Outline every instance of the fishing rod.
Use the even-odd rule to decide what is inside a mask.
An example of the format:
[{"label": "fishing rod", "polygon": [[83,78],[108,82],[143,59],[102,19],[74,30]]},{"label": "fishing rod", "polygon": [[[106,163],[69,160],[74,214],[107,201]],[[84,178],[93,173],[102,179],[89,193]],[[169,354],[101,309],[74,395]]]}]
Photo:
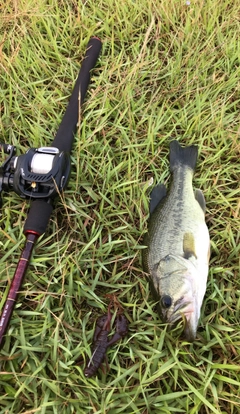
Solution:
[{"label": "fishing rod", "polygon": [[[79,109],[84,100],[90,80],[90,71],[94,67],[99,56],[102,44],[99,38],[93,37],[89,40],[86,53],[83,61],[71,96],[67,108],[55,137],[51,147],[31,148],[24,154],[19,156],[15,156],[16,150],[14,146],[6,144],[0,144],[0,149],[8,156],[0,168],[0,192],[12,190],[23,198],[31,199],[30,209],[24,226],[25,244],[14,274],[2,312],[0,319],[0,349],[2,346],[3,338],[7,330],[9,323],[23,279],[27,270],[33,248],[37,240],[46,230],[53,208],[53,200],[66,187],[70,174],[71,165],[70,162],[70,156],[79,115]],[[3,205],[0,197],[0,207]]]}]

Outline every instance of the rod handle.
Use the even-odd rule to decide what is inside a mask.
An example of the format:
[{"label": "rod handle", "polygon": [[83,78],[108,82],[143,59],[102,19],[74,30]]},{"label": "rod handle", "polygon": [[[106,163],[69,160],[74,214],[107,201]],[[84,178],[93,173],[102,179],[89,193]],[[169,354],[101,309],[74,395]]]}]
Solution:
[{"label": "rod handle", "polygon": [[20,289],[26,272],[28,267],[34,245],[39,235],[32,233],[28,233],[26,237],[25,245],[20,258],[13,278],[10,286],[7,298],[4,305],[0,319],[0,348],[1,348],[4,336],[7,330],[12,313],[14,309],[18,294]]}]

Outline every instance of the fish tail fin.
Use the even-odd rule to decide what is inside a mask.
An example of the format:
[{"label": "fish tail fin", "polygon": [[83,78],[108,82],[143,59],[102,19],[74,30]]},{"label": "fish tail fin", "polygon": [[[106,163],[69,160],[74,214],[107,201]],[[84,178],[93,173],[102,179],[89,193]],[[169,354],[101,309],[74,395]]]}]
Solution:
[{"label": "fish tail fin", "polygon": [[173,171],[176,167],[180,165],[189,167],[190,168],[194,171],[196,166],[198,154],[198,147],[195,145],[193,145],[185,147],[181,147],[181,145],[176,140],[172,140],[170,144],[170,170]]}]

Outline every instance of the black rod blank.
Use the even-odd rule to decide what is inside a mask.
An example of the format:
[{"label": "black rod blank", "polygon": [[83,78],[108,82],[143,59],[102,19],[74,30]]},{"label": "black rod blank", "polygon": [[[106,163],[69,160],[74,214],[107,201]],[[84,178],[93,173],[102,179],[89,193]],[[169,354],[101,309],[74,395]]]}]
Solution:
[{"label": "black rod blank", "polygon": [[[101,50],[102,43],[98,37],[92,37],[88,43],[86,53],[81,66],[79,74],[77,79],[67,108],[52,144],[52,146],[56,147],[61,151],[71,152],[75,133],[79,115],[79,108],[83,103],[90,80],[90,72],[95,65]],[[34,232],[41,236],[45,232],[53,209],[51,200],[39,199],[32,201],[30,208],[24,227],[24,233]]]},{"label": "black rod blank", "polygon": [[101,49],[101,42],[97,37],[92,37],[87,45],[87,49],[85,57],[82,63],[81,68],[72,93],[69,103],[58,130],[56,135],[52,143],[52,147],[57,147],[61,151],[71,152],[73,141],[79,114],[79,110],[84,100],[90,80],[90,71],[95,65]]}]

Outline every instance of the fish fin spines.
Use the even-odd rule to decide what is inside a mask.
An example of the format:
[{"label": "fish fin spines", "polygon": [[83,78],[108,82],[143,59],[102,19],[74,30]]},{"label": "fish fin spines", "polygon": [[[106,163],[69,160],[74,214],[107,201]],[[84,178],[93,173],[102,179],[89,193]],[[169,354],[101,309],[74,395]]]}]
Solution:
[{"label": "fish fin spines", "polygon": [[153,212],[162,200],[163,200],[167,193],[167,190],[164,184],[158,184],[160,185],[155,186],[151,192],[150,197],[150,204],[149,208],[150,210],[150,214],[154,213]]},{"label": "fish fin spines", "polygon": [[188,260],[189,258],[193,256],[197,259],[197,256],[195,250],[195,243],[194,236],[192,233],[188,232],[185,232],[183,238],[183,246],[184,258]]},{"label": "fish fin spines", "polygon": [[206,203],[205,198],[203,193],[200,189],[196,189],[195,192],[195,198],[198,202],[204,213],[205,215],[206,209]]},{"label": "fish fin spines", "polygon": [[196,166],[198,154],[198,147],[195,145],[188,146],[186,147],[182,147],[177,140],[174,140],[170,142],[170,170],[172,171],[177,167],[180,165],[186,166],[190,168],[194,171]]}]

